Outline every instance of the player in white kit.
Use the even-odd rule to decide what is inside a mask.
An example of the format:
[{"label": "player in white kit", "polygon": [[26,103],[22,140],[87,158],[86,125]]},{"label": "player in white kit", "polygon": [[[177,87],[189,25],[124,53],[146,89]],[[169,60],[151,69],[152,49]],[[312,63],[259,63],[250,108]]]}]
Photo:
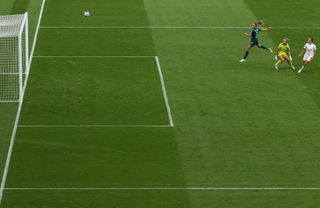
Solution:
[{"label": "player in white kit", "polygon": [[305,53],[303,59],[303,63],[302,67],[298,70],[298,73],[301,73],[302,71],[310,61],[314,59],[316,51],[316,46],[313,42],[313,38],[308,38],[307,42],[304,46],[300,54],[299,55],[300,58],[305,51]]}]

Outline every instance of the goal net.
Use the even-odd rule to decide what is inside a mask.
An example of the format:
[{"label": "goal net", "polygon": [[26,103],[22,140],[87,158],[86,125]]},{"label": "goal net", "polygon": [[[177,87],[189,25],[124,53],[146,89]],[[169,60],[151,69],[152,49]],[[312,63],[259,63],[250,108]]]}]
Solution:
[{"label": "goal net", "polygon": [[26,12],[25,14],[2,16],[0,16],[0,102],[21,102],[24,91],[24,83],[29,72],[28,47],[28,15]]}]

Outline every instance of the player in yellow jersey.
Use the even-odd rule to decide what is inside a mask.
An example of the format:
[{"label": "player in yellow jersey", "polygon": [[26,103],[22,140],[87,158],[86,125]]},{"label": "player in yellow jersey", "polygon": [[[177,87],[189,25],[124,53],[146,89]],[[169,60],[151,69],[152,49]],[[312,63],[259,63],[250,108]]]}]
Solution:
[{"label": "player in yellow jersey", "polygon": [[290,51],[290,47],[288,43],[288,38],[284,38],[286,39],[283,39],[282,43],[280,43],[277,49],[276,58],[277,58],[277,62],[275,64],[275,69],[278,70],[278,65],[283,62],[286,61],[287,61],[292,69],[296,69],[295,68],[292,63],[292,60]]}]

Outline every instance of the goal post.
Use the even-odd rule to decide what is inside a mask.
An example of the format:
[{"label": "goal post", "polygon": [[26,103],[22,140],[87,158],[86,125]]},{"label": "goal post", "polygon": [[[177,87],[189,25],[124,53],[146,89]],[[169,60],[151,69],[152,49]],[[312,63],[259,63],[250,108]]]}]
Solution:
[{"label": "goal post", "polygon": [[23,14],[13,15],[0,16],[0,102],[21,102],[24,92],[24,87],[27,76],[29,72],[29,65],[28,30],[28,13]]}]

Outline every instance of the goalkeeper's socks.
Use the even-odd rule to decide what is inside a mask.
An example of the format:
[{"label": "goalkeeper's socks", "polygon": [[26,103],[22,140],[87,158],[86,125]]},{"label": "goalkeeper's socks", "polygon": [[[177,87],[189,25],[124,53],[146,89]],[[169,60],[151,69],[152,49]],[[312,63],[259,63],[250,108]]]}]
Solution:
[{"label": "goalkeeper's socks", "polygon": [[244,56],[243,59],[246,59],[249,54],[249,51],[246,51]]}]

